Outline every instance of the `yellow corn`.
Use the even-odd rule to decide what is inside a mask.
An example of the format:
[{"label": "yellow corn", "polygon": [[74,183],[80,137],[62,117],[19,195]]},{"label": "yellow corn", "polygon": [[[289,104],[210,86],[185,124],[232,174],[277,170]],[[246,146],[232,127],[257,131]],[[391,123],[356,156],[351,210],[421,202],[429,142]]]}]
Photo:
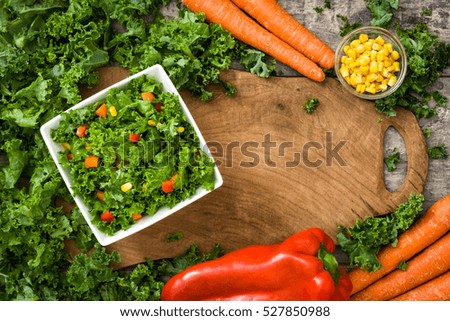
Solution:
[{"label": "yellow corn", "polygon": [[344,47],[344,54],[340,60],[341,64],[339,72],[345,80],[359,92],[374,93],[385,90],[396,83],[397,78],[394,73],[400,71],[400,55],[398,51],[394,50],[392,44],[387,42],[380,36],[371,39],[367,34],[360,34],[358,38],[353,40],[350,44]]},{"label": "yellow corn", "polygon": [[115,107],[114,106],[110,106],[112,107],[109,107],[109,111],[112,117],[116,117],[117,115],[117,111]]},{"label": "yellow corn", "polygon": [[359,37],[360,42],[363,43],[367,42],[369,39],[368,35],[363,33],[364,34],[360,34]]},{"label": "yellow corn", "polygon": [[61,146],[65,149],[70,151],[71,149],[71,145],[69,143],[65,142],[66,143],[62,143]]},{"label": "yellow corn", "polygon": [[388,83],[387,85],[391,87],[394,86],[395,82],[396,84],[397,78],[396,76],[391,76],[389,79]]},{"label": "yellow corn", "polygon": [[400,54],[395,50],[394,49],[391,53],[391,58],[394,60],[398,60],[400,58]]},{"label": "yellow corn", "polygon": [[129,191],[129,189],[130,191],[132,187],[132,183],[128,182],[129,183],[126,183],[122,185],[121,186],[121,191],[124,192],[124,193]]},{"label": "yellow corn", "polygon": [[156,122],[154,120],[150,119],[151,120],[148,120],[147,124],[150,126],[154,127],[155,125],[156,127]]},{"label": "yellow corn", "polygon": [[181,126],[177,127],[177,132],[179,133],[183,133],[185,130],[185,128]]}]

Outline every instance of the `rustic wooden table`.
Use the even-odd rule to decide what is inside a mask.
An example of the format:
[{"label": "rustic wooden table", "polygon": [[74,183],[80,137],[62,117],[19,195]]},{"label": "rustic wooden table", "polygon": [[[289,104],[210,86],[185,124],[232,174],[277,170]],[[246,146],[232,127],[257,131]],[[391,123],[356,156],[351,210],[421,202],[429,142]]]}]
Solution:
[{"label": "rustic wooden table", "polygon": [[[279,4],[332,48],[335,49],[342,37],[338,33],[343,23],[337,16],[342,15],[348,17],[350,23],[358,22],[364,25],[369,25],[372,17],[364,0],[351,1],[349,0],[331,1],[331,9],[325,9],[320,14],[315,11],[314,7],[323,7],[325,0],[298,1],[290,0],[278,0]],[[399,22],[403,28],[413,27],[419,20],[427,23],[430,32],[438,35],[440,40],[450,44],[450,5],[447,0],[432,0],[418,1],[406,0],[400,2],[400,8],[395,11],[392,26]],[[429,171],[425,188],[423,193],[425,197],[424,208],[428,208],[433,203],[450,192],[450,158],[429,161]],[[445,143],[448,152],[450,147],[450,102],[448,107],[437,107],[437,116],[430,119],[421,119],[419,122],[422,128],[431,128],[432,136],[426,140],[429,147]],[[385,180],[387,188],[391,190],[397,189],[402,183],[406,174],[407,166],[407,157],[401,136],[394,130],[388,130],[385,141],[385,151],[387,155],[395,146],[400,151],[401,161],[394,172],[385,171]],[[447,68],[432,88],[441,91],[450,100],[450,68]],[[290,76],[300,76],[297,72],[278,63],[276,71],[277,75]],[[177,7],[169,6],[166,13],[170,16],[177,15]],[[423,8],[431,9],[431,15],[425,16],[421,14]]]}]

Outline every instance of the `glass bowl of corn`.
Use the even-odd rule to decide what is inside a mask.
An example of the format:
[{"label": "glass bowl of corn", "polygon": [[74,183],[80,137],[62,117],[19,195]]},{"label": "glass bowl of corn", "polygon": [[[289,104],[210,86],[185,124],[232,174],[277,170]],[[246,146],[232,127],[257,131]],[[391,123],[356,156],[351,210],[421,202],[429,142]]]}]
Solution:
[{"label": "glass bowl of corn", "polygon": [[361,98],[374,100],[386,97],[396,91],[400,86],[406,76],[407,66],[407,59],[405,50],[399,39],[392,33],[388,30],[379,27],[365,26],[354,30],[345,36],[341,41],[335,52],[335,71],[339,80],[346,89],[353,94]]}]

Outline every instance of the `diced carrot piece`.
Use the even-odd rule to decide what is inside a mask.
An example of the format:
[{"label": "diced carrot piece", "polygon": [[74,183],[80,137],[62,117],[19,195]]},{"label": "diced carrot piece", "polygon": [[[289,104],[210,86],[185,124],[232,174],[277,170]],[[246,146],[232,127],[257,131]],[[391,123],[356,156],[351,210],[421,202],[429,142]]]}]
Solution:
[{"label": "diced carrot piece", "polygon": [[99,190],[97,192],[96,190],[96,195],[98,199],[98,200],[103,201],[104,201],[105,197],[104,192]]},{"label": "diced carrot piece", "polygon": [[99,159],[97,156],[91,155],[85,159],[85,167],[88,168],[94,168],[98,167],[98,163]]},{"label": "diced carrot piece", "polygon": [[132,218],[136,221],[142,218],[142,214],[140,213],[134,213],[133,215],[132,213]]},{"label": "diced carrot piece", "polygon": [[107,108],[106,104],[102,104],[96,111],[95,114],[102,118],[106,118],[107,116]]},{"label": "diced carrot piece", "polygon": [[88,128],[88,126],[86,125],[82,125],[77,128],[76,135],[81,138],[81,137],[85,137],[86,135],[86,131]]},{"label": "diced carrot piece", "polygon": [[153,93],[149,92],[145,92],[141,93],[141,96],[143,100],[151,102],[155,97]]}]

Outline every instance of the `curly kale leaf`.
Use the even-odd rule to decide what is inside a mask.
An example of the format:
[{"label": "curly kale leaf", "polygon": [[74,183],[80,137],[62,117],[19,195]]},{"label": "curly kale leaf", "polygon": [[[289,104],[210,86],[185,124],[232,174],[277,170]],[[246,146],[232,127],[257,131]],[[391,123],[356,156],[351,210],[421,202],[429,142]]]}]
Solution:
[{"label": "curly kale leaf", "polygon": [[344,252],[348,255],[351,265],[359,267],[368,271],[375,271],[381,268],[381,264],[378,259],[377,255],[382,246],[390,245],[391,246],[396,246],[398,236],[413,224],[417,216],[422,210],[422,205],[424,198],[422,195],[411,194],[409,200],[399,205],[397,209],[393,212],[384,216],[372,217],[368,217],[363,220],[356,221],[355,225],[351,227],[338,226],[340,231],[337,236],[338,242]]}]

